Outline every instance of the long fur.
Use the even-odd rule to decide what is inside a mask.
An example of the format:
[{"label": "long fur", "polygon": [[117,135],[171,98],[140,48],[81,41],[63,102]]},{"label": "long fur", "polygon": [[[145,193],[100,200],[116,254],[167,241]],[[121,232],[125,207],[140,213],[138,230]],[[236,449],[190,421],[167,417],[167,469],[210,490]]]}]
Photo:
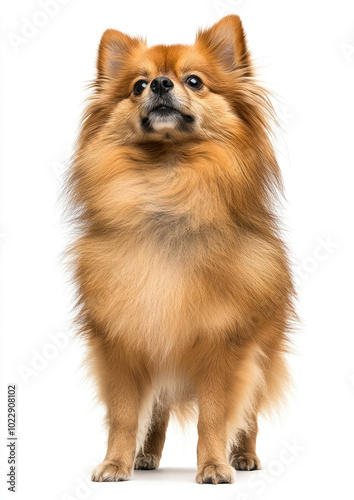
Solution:
[{"label": "long fur", "polygon": [[[126,366],[139,388],[139,440],[142,450],[151,425],[152,409],[167,408],[183,421],[201,409],[199,396],[207,384],[213,394],[216,379],[221,382],[220,397],[228,402],[226,423],[229,449],[243,431],[247,433],[255,415],[276,405],[282,397],[289,379],[285,359],[289,346],[290,324],[295,315],[293,305],[294,290],[285,247],[280,237],[275,209],[282,182],[271,139],[272,109],[268,95],[255,79],[241,24],[234,15],[215,27],[200,33],[194,46],[159,46],[150,48],[142,41],[111,30],[104,35],[100,46],[97,78],[83,120],[75,154],[67,181],[68,209],[80,235],[69,250],[73,280],[77,289],[77,316],[81,331],[89,346],[89,360],[98,385],[102,401],[107,405],[109,423],[113,414],[116,371]],[[145,63],[149,72],[176,75],[184,63],[193,64],[204,78],[208,91],[191,95],[178,88],[180,99],[197,118],[194,132],[177,135],[173,140],[150,139],[148,135],[137,131],[142,102],[131,96],[132,83]],[[231,30],[234,41],[231,49],[223,45]],[[232,60],[233,67],[224,68]]]}]

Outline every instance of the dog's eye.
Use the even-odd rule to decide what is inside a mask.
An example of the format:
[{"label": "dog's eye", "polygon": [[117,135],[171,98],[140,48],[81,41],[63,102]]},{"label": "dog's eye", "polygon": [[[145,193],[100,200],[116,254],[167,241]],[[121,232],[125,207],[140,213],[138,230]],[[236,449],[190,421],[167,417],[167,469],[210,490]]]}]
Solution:
[{"label": "dog's eye", "polygon": [[191,88],[197,90],[201,89],[203,87],[203,83],[201,79],[198,76],[192,75],[186,79],[186,84]]},{"label": "dog's eye", "polygon": [[142,94],[142,93],[147,86],[148,84],[148,82],[144,80],[139,80],[139,81],[135,83],[134,88],[134,93],[135,95],[139,95]]}]

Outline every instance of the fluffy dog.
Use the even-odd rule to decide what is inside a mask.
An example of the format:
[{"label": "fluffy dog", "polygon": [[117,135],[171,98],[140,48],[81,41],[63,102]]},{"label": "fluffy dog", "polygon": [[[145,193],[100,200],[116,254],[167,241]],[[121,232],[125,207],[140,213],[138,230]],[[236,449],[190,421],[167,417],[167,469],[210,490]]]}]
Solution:
[{"label": "fluffy dog", "polygon": [[154,469],[159,465],[170,415],[174,413],[182,421],[196,413],[198,420],[198,471],[196,479],[199,483],[233,483],[234,469],[253,470],[261,467],[256,453],[257,415],[278,402],[289,380],[284,356],[288,350],[294,291],[285,247],[280,237],[273,202],[281,186],[281,178],[271,141],[272,110],[267,93],[256,81],[241,22],[238,16],[228,16],[209,29],[199,32],[194,45],[148,46],[144,41],[113,30],[105,31],[100,43],[93,93],[86,111],[67,183],[71,209],[80,234],[70,249],[74,279],[78,292],[78,318],[89,347],[88,361],[96,378],[100,397],[106,406],[109,429],[108,449],[104,462],[96,467],[92,476],[93,481],[117,481],[129,479],[134,469]]}]

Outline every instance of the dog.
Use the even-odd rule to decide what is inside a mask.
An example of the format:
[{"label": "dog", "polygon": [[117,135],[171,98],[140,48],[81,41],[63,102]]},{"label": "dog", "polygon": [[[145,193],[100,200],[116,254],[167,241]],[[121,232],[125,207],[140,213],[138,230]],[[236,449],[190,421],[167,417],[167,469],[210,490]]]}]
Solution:
[{"label": "dog", "polygon": [[88,348],[87,361],[96,380],[98,394],[107,409],[108,447],[104,461],[93,470],[92,481],[118,481],[130,479],[134,469],[155,469],[159,466],[170,415],[175,415],[182,423],[197,418],[197,483],[233,483],[235,470],[258,470],[261,465],[256,453],[257,417],[282,401],[290,380],[286,359],[290,349],[295,293],[287,251],[281,237],[275,207],[278,194],[282,192],[282,181],[272,142],[273,111],[268,94],[257,82],[240,17],[231,14],[197,35],[194,45],[148,46],[144,40],[109,29],[103,35],[98,49],[97,75],[83,119],[66,184],[68,203],[78,234],[68,251],[71,261],[73,281],[77,290],[76,315]]}]

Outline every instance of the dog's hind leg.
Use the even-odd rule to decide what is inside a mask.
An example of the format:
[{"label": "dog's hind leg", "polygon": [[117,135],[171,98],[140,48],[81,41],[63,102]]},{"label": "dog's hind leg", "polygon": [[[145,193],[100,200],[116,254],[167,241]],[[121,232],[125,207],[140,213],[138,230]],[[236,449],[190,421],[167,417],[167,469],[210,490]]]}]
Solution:
[{"label": "dog's hind leg", "polygon": [[247,433],[245,431],[241,431],[237,440],[237,444],[232,447],[230,455],[230,464],[237,470],[248,471],[261,469],[261,465],[256,453],[256,441],[258,430],[257,419],[254,415],[250,428]]},{"label": "dog's hind leg", "polygon": [[143,449],[140,449],[136,457],[134,466],[136,470],[148,470],[157,469],[159,465],[165,440],[170,414],[169,408],[161,406],[155,403],[153,408],[151,424],[144,443]]}]

